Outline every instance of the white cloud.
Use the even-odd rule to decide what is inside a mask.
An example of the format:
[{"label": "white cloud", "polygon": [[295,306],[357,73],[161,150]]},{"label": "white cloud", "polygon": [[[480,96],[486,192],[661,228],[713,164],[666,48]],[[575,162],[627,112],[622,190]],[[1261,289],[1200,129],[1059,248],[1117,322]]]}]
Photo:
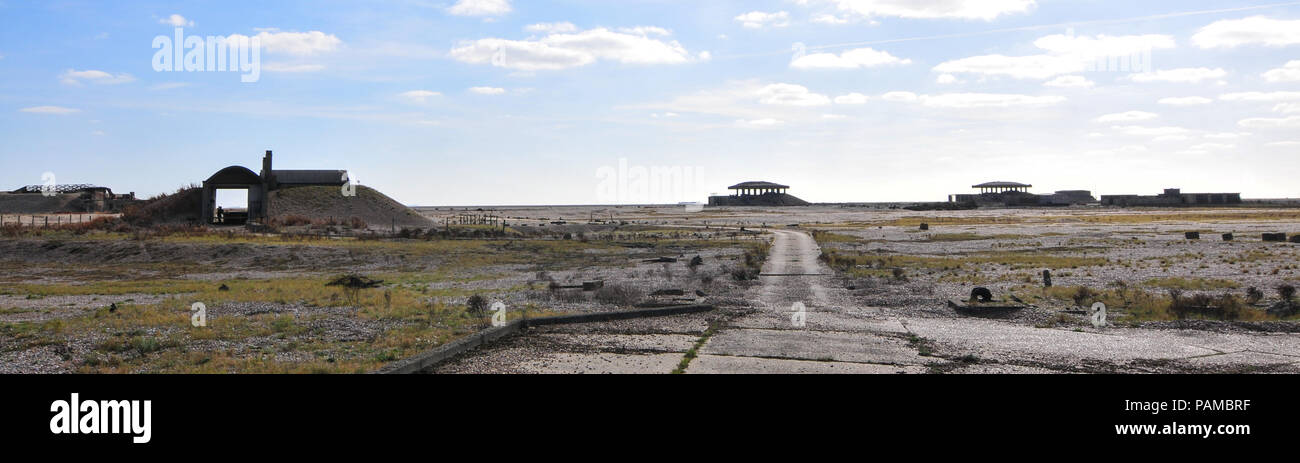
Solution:
[{"label": "white cloud", "polygon": [[940,74],[936,79],[936,83],[941,84],[947,85],[959,83],[959,81],[954,75],[950,74]]},{"label": "white cloud", "polygon": [[1130,79],[1136,82],[1160,82],[1183,83],[1198,83],[1205,80],[1219,79],[1226,76],[1227,72],[1220,68],[1179,68],[1177,69],[1162,70],[1151,72],[1147,72],[1131,75]]},{"label": "white cloud", "polygon": [[1281,141],[1277,142],[1273,142],[1267,143],[1263,146],[1274,147],[1287,147],[1300,146],[1300,141]]},{"label": "white cloud", "polygon": [[767,128],[777,126],[783,124],[784,121],[772,118],[762,118],[764,119],[748,120],[737,120],[735,125],[746,128]]},{"label": "white cloud", "polygon": [[859,105],[867,103],[870,98],[866,95],[857,92],[835,97],[833,101],[837,104],[850,105]]},{"label": "white cloud", "polygon": [[839,55],[831,53],[818,53],[801,56],[790,63],[790,68],[801,69],[855,69],[889,65],[904,65],[912,63],[909,59],[903,59],[896,57],[885,51],[878,51],[871,48],[861,48],[847,51]]},{"label": "white cloud", "polygon": [[431,98],[441,96],[441,93],[427,90],[413,90],[399,94],[400,97],[412,103],[422,104],[427,102]]},{"label": "white cloud", "polygon": [[270,62],[262,65],[262,69],[268,72],[294,73],[317,72],[325,69],[325,66],[317,64],[291,64]]},{"label": "white cloud", "polygon": [[1051,105],[1066,101],[1066,98],[1058,96],[1035,96],[1012,94],[966,93],[952,93],[937,95],[924,95],[920,97],[922,104],[928,107],[943,108],[977,108],[1025,106],[1032,106]]},{"label": "white cloud", "polygon": [[1237,139],[1242,137],[1252,135],[1248,132],[1222,132],[1220,133],[1215,133],[1205,134],[1203,138],[1212,139],[1221,139],[1226,140]]},{"label": "white cloud", "polygon": [[846,17],[842,17],[831,14],[816,14],[810,20],[815,23],[823,24],[840,25],[849,23],[850,19]]},{"label": "white cloud", "polygon": [[[263,51],[270,53],[276,53],[300,56],[308,56],[336,50],[343,42],[334,34],[326,34],[320,31],[298,32],[283,32],[276,29],[263,30],[254,36],[260,40]],[[228,35],[227,40],[246,40],[250,37],[239,34]]]},{"label": "white cloud", "polygon": [[1283,67],[1270,70],[1261,75],[1269,82],[1293,82],[1300,81],[1300,60],[1293,60],[1287,62]]},{"label": "white cloud", "polygon": [[1192,36],[1191,41],[1195,46],[1202,48],[1229,48],[1245,45],[1283,46],[1287,45],[1300,44],[1300,20],[1275,20],[1260,15],[1236,20],[1220,20],[1205,26]]},{"label": "white cloud", "polygon": [[1238,126],[1249,128],[1261,128],[1265,129],[1276,128],[1293,128],[1300,127],[1300,116],[1293,116],[1284,118],[1252,118],[1244,119],[1238,122]]},{"label": "white cloud", "polygon": [[1246,92],[1223,94],[1219,96],[1219,100],[1228,101],[1267,102],[1300,100],[1300,92],[1281,91],[1279,92]]},{"label": "white cloud", "polygon": [[944,62],[934,67],[934,71],[949,73],[971,73],[989,75],[1001,75],[1023,79],[1044,79],[1067,74],[1076,74],[1097,67],[1112,57],[1135,56],[1154,49],[1175,48],[1173,37],[1165,35],[1099,36],[1094,37],[1057,34],[1043,37],[1035,40],[1034,45],[1047,52],[1042,54],[1019,56],[1009,56],[998,54],[974,56]]},{"label": "white cloud", "polygon": [[512,11],[512,7],[508,0],[459,0],[447,10],[451,14],[461,16],[498,16],[506,14]]},{"label": "white cloud", "polygon": [[893,91],[885,93],[881,97],[883,100],[897,102],[909,102],[917,100],[919,98],[915,93],[902,91]]},{"label": "white cloud", "polygon": [[[576,33],[557,33],[548,35],[539,39],[515,40],[492,38],[463,42],[449,53],[452,58],[466,63],[485,64],[524,71],[557,70],[588,65],[601,60],[617,61],[626,64],[676,64],[689,62],[693,59],[690,53],[677,42],[654,39],[646,36],[616,32],[602,27]],[[697,59],[706,60],[708,55],[701,53]]]},{"label": "white cloud", "polygon": [[79,85],[86,83],[112,85],[135,82],[135,78],[128,74],[112,74],[102,71],[91,70],[79,71],[74,69],[70,69],[59,75],[59,81],[69,85]]},{"label": "white cloud", "polygon": [[1154,119],[1159,117],[1157,114],[1143,111],[1127,111],[1127,112],[1108,114],[1101,116],[1095,119],[1095,122],[1099,122],[1103,123],[1110,122],[1128,122]]},{"label": "white cloud", "polygon": [[778,83],[768,85],[760,89],[757,93],[760,103],[770,105],[807,106],[819,106],[831,104],[831,100],[827,96],[811,92],[804,86],[794,84]]},{"label": "white cloud", "polygon": [[1136,136],[1142,136],[1163,137],[1185,135],[1191,131],[1181,127],[1168,126],[1164,127],[1131,126],[1112,126],[1111,128],[1125,135]]},{"label": "white cloud", "polygon": [[18,111],[22,112],[39,114],[62,115],[66,115],[81,112],[77,109],[57,106],[37,106],[33,107],[22,108]]},{"label": "white cloud", "polygon": [[735,17],[734,20],[741,23],[744,27],[757,29],[767,27],[785,27],[789,25],[789,13],[785,11],[770,13],[758,11],[751,12],[742,14]]},{"label": "white cloud", "polygon": [[1158,104],[1177,106],[1187,106],[1202,105],[1211,103],[1214,101],[1208,98],[1196,96],[1191,96],[1189,97],[1169,97],[1158,100]]},{"label": "white cloud", "polygon": [[1274,106],[1273,111],[1276,112],[1286,114],[1296,113],[1300,113],[1300,103],[1280,103]]},{"label": "white cloud", "polygon": [[1103,156],[1125,154],[1135,154],[1148,152],[1148,149],[1143,145],[1127,145],[1114,149],[1094,150],[1086,152],[1085,155],[1096,156]]},{"label": "white cloud", "polygon": [[1037,4],[1034,0],[828,0],[837,5],[840,10],[868,17],[891,17],[925,19],[943,18],[992,20],[1002,15],[1026,12]]},{"label": "white cloud", "polygon": [[1232,144],[1212,143],[1204,143],[1189,147],[1190,150],[1199,151],[1211,151],[1232,149],[1237,146]]},{"label": "white cloud", "polygon": [[186,26],[193,27],[195,23],[178,14],[173,14],[165,18],[160,19],[158,23],[178,27],[182,27]]},{"label": "white cloud", "polygon": [[1056,78],[1043,84],[1044,86],[1062,88],[1092,88],[1095,84],[1093,82],[1082,76],[1072,75],[1064,75]]},{"label": "white cloud", "polygon": [[618,31],[621,32],[645,36],[651,35],[668,36],[672,36],[672,31],[664,28],[652,26],[637,26],[633,27],[627,27],[619,28]]},{"label": "white cloud", "polygon": [[469,91],[476,94],[485,95],[499,95],[503,94],[507,91],[503,88],[489,87],[479,86],[470,88]]},{"label": "white cloud", "polygon": [[577,26],[570,22],[556,22],[554,23],[539,23],[530,25],[525,27],[525,30],[530,32],[551,33],[567,33],[579,31],[578,30]]}]

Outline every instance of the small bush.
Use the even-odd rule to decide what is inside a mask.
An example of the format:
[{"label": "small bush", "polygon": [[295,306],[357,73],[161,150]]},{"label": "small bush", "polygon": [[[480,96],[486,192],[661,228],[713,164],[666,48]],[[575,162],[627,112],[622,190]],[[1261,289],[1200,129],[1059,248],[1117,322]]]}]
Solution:
[{"label": "small bush", "polygon": [[1296,290],[1295,286],[1289,285],[1282,285],[1276,288],[1279,295],[1284,302],[1291,302],[1294,298]]},{"label": "small bush", "polygon": [[641,300],[644,295],[642,291],[628,285],[620,284],[607,284],[595,292],[594,297],[598,302],[621,306],[629,306],[635,304]]},{"label": "small bush", "polygon": [[474,316],[481,316],[486,314],[488,310],[488,300],[479,294],[474,294],[467,299],[466,308],[467,313]]}]

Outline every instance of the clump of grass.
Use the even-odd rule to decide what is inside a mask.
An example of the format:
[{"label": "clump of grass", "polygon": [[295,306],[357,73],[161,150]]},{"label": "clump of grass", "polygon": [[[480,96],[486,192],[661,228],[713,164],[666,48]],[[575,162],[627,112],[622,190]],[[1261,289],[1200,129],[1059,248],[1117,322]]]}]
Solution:
[{"label": "clump of grass", "polygon": [[641,300],[644,296],[644,292],[639,289],[627,284],[607,284],[596,291],[593,298],[602,303],[620,306],[630,306],[635,304]]},{"label": "clump of grass", "polygon": [[1229,280],[1201,278],[1166,277],[1164,278],[1156,278],[1145,281],[1143,284],[1150,287],[1173,289],[1177,289],[1189,291],[1201,291],[1227,289],[1234,289],[1240,286],[1237,282]]}]

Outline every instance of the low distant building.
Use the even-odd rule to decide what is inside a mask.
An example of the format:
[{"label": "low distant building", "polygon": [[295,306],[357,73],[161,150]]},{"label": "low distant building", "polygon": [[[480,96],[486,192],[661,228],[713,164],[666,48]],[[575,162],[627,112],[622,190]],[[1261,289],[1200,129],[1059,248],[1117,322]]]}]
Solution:
[{"label": "low distant building", "polygon": [[1033,185],[1016,182],[1004,181],[994,181],[971,186],[979,190],[979,194],[959,194],[949,195],[949,202],[974,204],[983,207],[1023,207],[1066,206],[1096,203],[1097,199],[1087,190],[1061,190],[1049,195],[1032,194],[1028,191]]},{"label": "low distant building", "polygon": [[708,206],[797,206],[808,205],[809,203],[787,193],[789,186],[765,181],[748,181],[727,188],[733,192],[730,196],[710,196]]},{"label": "low distant building", "polygon": [[1162,194],[1153,196],[1133,195],[1102,195],[1101,200],[1102,205],[1125,207],[1166,206],[1212,206],[1239,205],[1243,203],[1240,193],[1182,193],[1179,188],[1165,189]]},{"label": "low distant building", "polygon": [[36,195],[59,196],[65,198],[65,208],[69,211],[102,212],[119,212],[122,206],[136,200],[134,192],[123,194],[114,194],[111,189],[107,187],[88,184],[57,184],[55,185],[28,185],[14,190],[9,194],[22,195]]}]

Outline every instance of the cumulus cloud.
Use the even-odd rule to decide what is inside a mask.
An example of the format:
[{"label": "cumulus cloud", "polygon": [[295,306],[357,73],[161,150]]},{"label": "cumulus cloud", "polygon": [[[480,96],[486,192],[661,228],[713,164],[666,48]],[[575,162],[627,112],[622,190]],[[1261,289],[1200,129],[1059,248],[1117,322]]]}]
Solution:
[{"label": "cumulus cloud", "polygon": [[1002,15],[1027,12],[1037,4],[1034,0],[824,0],[836,5],[842,11],[866,17],[892,17],[922,19],[935,19],[939,18],[992,20]]},{"label": "cumulus cloud", "polygon": [[1198,96],[1191,96],[1187,97],[1169,97],[1158,100],[1159,104],[1175,106],[1191,106],[1208,104],[1214,101],[1212,99]]},{"label": "cumulus cloud", "polygon": [[1157,114],[1143,111],[1127,111],[1127,112],[1108,114],[1099,117],[1095,119],[1095,122],[1105,123],[1110,122],[1128,122],[1154,119],[1159,117]]},{"label": "cumulus cloud", "polygon": [[1283,67],[1270,70],[1261,75],[1266,81],[1275,83],[1280,82],[1293,82],[1300,81],[1300,60],[1293,60],[1287,62]]},{"label": "cumulus cloud", "polygon": [[556,22],[552,23],[539,23],[530,25],[525,27],[525,30],[530,32],[551,33],[564,33],[575,32],[578,30],[577,26],[569,22]]},{"label": "cumulus cloud", "polygon": [[1166,35],[1096,36],[1078,36],[1058,34],[1042,37],[1034,41],[1034,45],[1046,52],[1041,54],[1018,56],[1009,56],[998,54],[973,56],[944,62],[934,67],[934,71],[948,73],[970,73],[988,75],[999,75],[1023,79],[1046,79],[1057,76],[1080,73],[1099,66],[1112,57],[1136,56],[1154,49],[1175,48],[1174,38]]},{"label": "cumulus cloud", "polygon": [[57,106],[37,106],[33,107],[29,107],[18,110],[22,112],[38,114],[61,115],[66,115],[81,112],[77,109]]},{"label": "cumulus cloud", "polygon": [[574,33],[552,33],[538,39],[518,40],[491,38],[463,42],[450,51],[450,56],[458,61],[475,64],[490,64],[494,66],[525,71],[558,70],[588,65],[601,60],[613,61],[628,64],[677,64],[689,62],[695,59],[706,60],[708,56],[702,53],[694,58],[679,42],[656,39],[643,34],[617,32],[602,27]]},{"label": "cumulus cloud", "polygon": [[1093,82],[1082,76],[1072,75],[1067,75],[1063,76],[1060,76],[1050,81],[1044,83],[1043,85],[1048,87],[1067,88],[1092,88],[1095,84]]},{"label": "cumulus cloud", "polygon": [[1260,16],[1254,16],[1242,19],[1217,21],[1200,29],[1191,39],[1192,44],[1201,48],[1230,48],[1247,45],[1282,46],[1300,44],[1300,20],[1278,20]]},{"label": "cumulus cloud", "polygon": [[127,83],[135,81],[135,78],[129,74],[122,73],[114,74],[97,70],[86,70],[80,71],[71,69],[66,71],[59,76],[60,81],[65,84],[78,86],[87,83],[113,85]]},{"label": "cumulus cloud", "polygon": [[1281,103],[1274,106],[1273,111],[1275,112],[1287,114],[1296,113],[1300,113],[1300,103]]},{"label": "cumulus cloud", "polygon": [[947,85],[959,83],[960,81],[954,75],[950,74],[942,74],[936,77],[936,83]]},{"label": "cumulus cloud", "polygon": [[757,11],[753,11],[736,16],[734,20],[741,23],[744,27],[748,28],[757,29],[767,27],[785,27],[789,25],[789,13],[785,11],[774,12],[772,13]]},{"label": "cumulus cloud", "polygon": [[1158,127],[1151,127],[1130,125],[1128,126],[1112,126],[1111,128],[1125,135],[1138,136],[1166,137],[1175,136],[1182,136],[1188,134],[1191,130],[1181,127],[1172,126]]},{"label": "cumulus cloud", "polygon": [[459,0],[447,10],[451,15],[466,16],[498,16],[506,14],[513,11],[509,0]]},{"label": "cumulus cloud", "polygon": [[427,103],[429,99],[436,97],[441,96],[440,92],[424,90],[414,90],[400,93],[399,97],[411,103],[422,104]]},{"label": "cumulus cloud", "polygon": [[897,102],[909,102],[917,100],[919,98],[915,93],[903,91],[893,91],[885,93],[881,97],[883,100]]},{"label": "cumulus cloud", "polygon": [[1136,82],[1198,83],[1207,80],[1219,79],[1227,75],[1226,71],[1220,68],[1212,68],[1181,68],[1140,73],[1131,75],[1130,79]]},{"label": "cumulus cloud", "polygon": [[867,103],[869,100],[868,96],[857,92],[835,97],[833,101],[837,104],[848,105],[859,105]]},{"label": "cumulus cloud", "polygon": [[1290,91],[1281,91],[1277,92],[1244,92],[1223,94],[1219,96],[1219,100],[1228,101],[1259,102],[1267,102],[1290,101],[1300,100],[1300,92]]},{"label": "cumulus cloud", "polygon": [[[320,31],[298,32],[283,32],[276,29],[264,30],[253,36],[260,40],[262,49],[267,53],[274,53],[298,56],[308,56],[335,51],[343,42],[333,34],[327,34]],[[231,34],[226,40],[248,40],[250,37],[240,34]]]},{"label": "cumulus cloud", "polygon": [[1252,118],[1244,119],[1238,122],[1238,126],[1249,128],[1274,129],[1275,128],[1296,128],[1300,127],[1300,116],[1292,116],[1284,118]]},{"label": "cumulus cloud", "polygon": [[772,118],[761,118],[763,119],[747,120],[737,120],[735,125],[745,128],[767,128],[777,126],[785,122],[781,120]]},{"label": "cumulus cloud", "polygon": [[890,65],[904,65],[912,63],[909,59],[903,59],[896,57],[885,51],[878,51],[871,48],[861,48],[847,51],[837,55],[833,53],[820,53],[804,55],[792,61],[789,67],[797,69],[856,69]]},{"label": "cumulus cloud", "polygon": [[194,21],[188,19],[178,14],[173,14],[165,18],[161,18],[158,23],[178,27],[182,27],[187,26],[192,27],[195,25]]},{"label": "cumulus cloud", "polygon": [[968,108],[1003,108],[1019,106],[1039,106],[1056,104],[1066,101],[1066,98],[1058,96],[1036,96],[1013,94],[972,93],[951,93],[936,95],[924,95],[919,97],[922,104],[928,107],[961,109]]},{"label": "cumulus cloud", "polygon": [[814,93],[802,85],[780,83],[768,85],[758,90],[757,94],[760,103],[770,105],[807,106],[820,106],[830,104],[832,100],[825,95]]},{"label": "cumulus cloud", "polygon": [[479,86],[477,87],[472,87],[468,90],[472,93],[483,95],[499,95],[503,94],[507,91],[502,88]]}]

